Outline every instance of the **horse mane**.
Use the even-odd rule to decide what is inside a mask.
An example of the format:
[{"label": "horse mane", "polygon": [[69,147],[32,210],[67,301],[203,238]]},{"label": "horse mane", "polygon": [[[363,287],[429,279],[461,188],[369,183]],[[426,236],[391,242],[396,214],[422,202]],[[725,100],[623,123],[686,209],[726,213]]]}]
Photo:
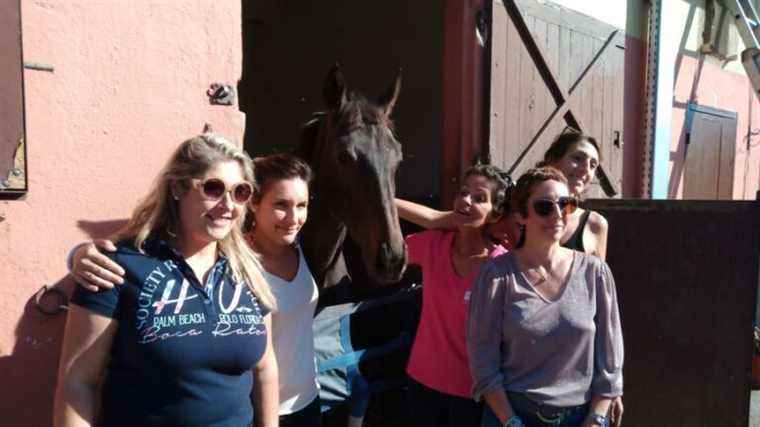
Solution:
[{"label": "horse mane", "polygon": [[354,92],[348,92],[347,100],[343,105],[339,113],[339,121],[343,128],[350,129],[361,127],[366,124],[373,124],[382,125],[388,127],[391,131],[395,131],[393,121],[384,112],[381,108],[362,95]]},{"label": "horse mane", "polygon": [[307,162],[311,162],[314,151],[314,146],[320,131],[323,119],[327,116],[326,112],[318,111],[320,112],[314,112],[309,120],[302,125],[299,144],[297,148],[294,150],[294,154]]},{"label": "horse mane", "polygon": [[[339,132],[348,131],[370,125],[381,125],[386,127],[395,134],[395,126],[393,121],[377,106],[362,95],[354,92],[349,92],[346,100],[337,113],[336,126]],[[319,111],[312,113],[311,118],[302,125],[299,145],[294,152],[297,155],[309,163],[315,153],[316,144],[324,121],[330,114],[326,111]]]}]

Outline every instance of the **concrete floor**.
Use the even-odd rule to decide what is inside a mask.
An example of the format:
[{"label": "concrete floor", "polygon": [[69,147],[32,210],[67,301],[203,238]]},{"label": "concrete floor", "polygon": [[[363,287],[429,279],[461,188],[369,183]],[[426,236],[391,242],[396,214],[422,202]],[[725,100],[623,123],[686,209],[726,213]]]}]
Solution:
[{"label": "concrete floor", "polygon": [[751,399],[749,419],[749,427],[756,427],[760,426],[760,391],[752,391],[751,394]]}]

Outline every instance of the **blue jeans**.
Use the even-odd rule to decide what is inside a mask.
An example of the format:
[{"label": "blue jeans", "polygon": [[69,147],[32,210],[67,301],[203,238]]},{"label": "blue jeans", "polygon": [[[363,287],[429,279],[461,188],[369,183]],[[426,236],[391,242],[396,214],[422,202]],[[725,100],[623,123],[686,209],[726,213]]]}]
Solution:
[{"label": "blue jeans", "polygon": [[[544,417],[522,405],[514,399],[510,399],[510,404],[513,410],[522,420],[526,427],[579,427],[587,417],[589,409],[588,404],[564,408],[560,414],[550,418]],[[498,419],[488,404],[485,404],[481,427],[501,427],[502,423]]]}]

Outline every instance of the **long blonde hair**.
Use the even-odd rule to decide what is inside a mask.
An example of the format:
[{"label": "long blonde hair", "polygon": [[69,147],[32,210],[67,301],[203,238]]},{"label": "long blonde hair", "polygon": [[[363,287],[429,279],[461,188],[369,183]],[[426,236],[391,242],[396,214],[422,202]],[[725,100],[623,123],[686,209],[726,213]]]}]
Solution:
[{"label": "long blonde hair", "polygon": [[[147,195],[137,206],[127,224],[116,233],[115,240],[132,240],[136,248],[142,252],[145,241],[151,236],[158,236],[169,241],[176,241],[181,229],[177,198],[185,194],[191,187],[191,180],[202,176],[214,163],[226,161],[236,161],[240,166],[245,180],[255,185],[252,161],[249,156],[221,136],[213,133],[204,133],[183,142],[173,154],[156,179]],[[235,221],[230,233],[218,242],[219,249],[227,258],[235,280],[245,282],[263,306],[271,310],[275,309],[276,303],[268,284],[261,273],[262,269],[259,259],[247,243],[242,233],[242,225],[245,219],[245,213]]]}]

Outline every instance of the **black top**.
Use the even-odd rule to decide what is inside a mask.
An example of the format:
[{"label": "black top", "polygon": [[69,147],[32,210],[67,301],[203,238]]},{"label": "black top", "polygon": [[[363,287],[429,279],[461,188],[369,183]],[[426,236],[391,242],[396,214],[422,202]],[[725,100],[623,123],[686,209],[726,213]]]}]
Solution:
[{"label": "black top", "polygon": [[591,210],[586,210],[582,215],[580,219],[577,227],[575,231],[568,240],[560,245],[564,247],[582,252],[585,252],[583,241],[583,234],[586,224],[591,213]]}]

